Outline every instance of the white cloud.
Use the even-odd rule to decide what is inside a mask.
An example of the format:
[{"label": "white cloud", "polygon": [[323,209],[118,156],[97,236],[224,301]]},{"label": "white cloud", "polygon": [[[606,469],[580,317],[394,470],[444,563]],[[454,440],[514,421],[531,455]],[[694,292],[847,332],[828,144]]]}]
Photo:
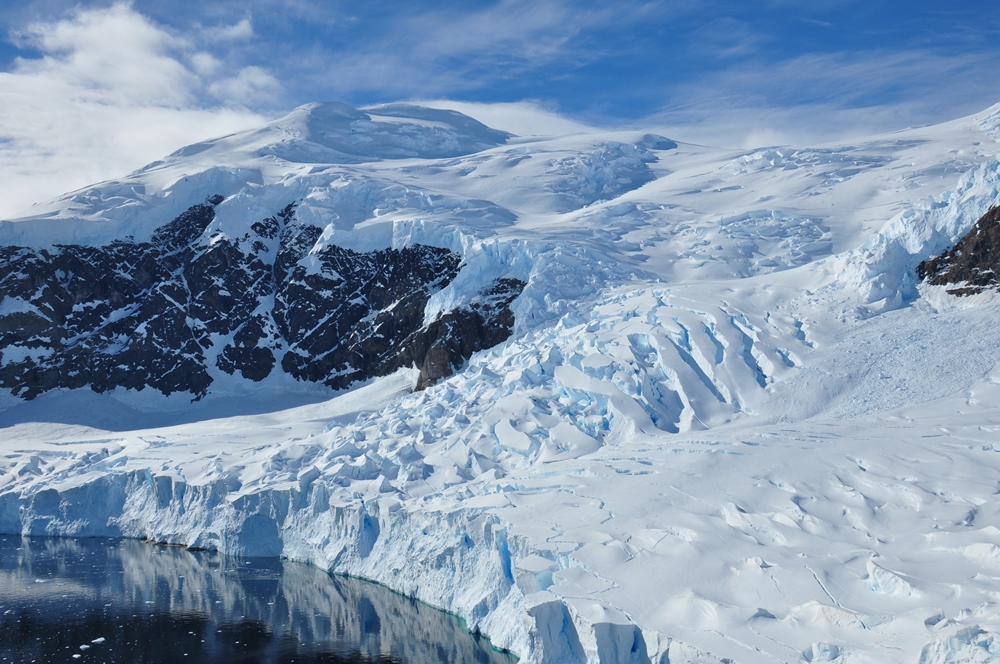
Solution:
[{"label": "white cloud", "polygon": [[[350,96],[372,91],[391,96],[442,95],[499,85],[544,71],[546,67],[557,65],[579,67],[604,56],[604,52],[592,44],[577,43],[576,38],[589,29],[613,23],[624,27],[641,20],[642,9],[624,5],[612,8],[593,3],[593,7],[566,1],[501,0],[488,6],[468,5],[389,16],[371,39],[345,51],[319,49],[310,65],[320,73],[319,82],[327,89]],[[335,58],[336,66],[328,64]]]},{"label": "white cloud", "polygon": [[190,58],[191,64],[197,74],[204,77],[210,77],[214,75],[219,71],[223,64],[221,61],[211,54],[204,52],[200,52],[193,54]]},{"label": "white cloud", "polygon": [[209,85],[208,89],[211,94],[223,101],[233,102],[241,104],[250,104],[275,98],[281,89],[281,85],[276,78],[264,69],[254,66],[250,66],[242,69],[236,76],[219,80]]},{"label": "white cloud", "polygon": [[594,132],[595,128],[567,118],[539,103],[531,102],[491,103],[480,103],[443,100],[413,102],[427,107],[454,110],[469,116],[492,128],[509,132],[518,136],[544,136]]},{"label": "white cloud", "polygon": [[210,38],[226,40],[242,40],[249,39],[254,36],[254,31],[251,19],[246,17],[235,24],[208,28],[204,30],[205,35]]},{"label": "white cloud", "polygon": [[260,124],[265,118],[236,106],[204,103],[206,91],[213,88],[234,93],[241,104],[256,90],[274,92],[277,82],[262,70],[245,69],[232,79],[212,80],[219,69],[211,55],[197,51],[193,44],[156,26],[125,3],[106,8],[79,11],[62,20],[31,25],[15,35],[17,43],[40,51],[42,57],[16,60],[11,71],[0,73],[0,169],[6,175],[0,183],[0,218],[12,217],[32,204],[103,179],[119,177],[186,144]]},{"label": "white cloud", "polygon": [[126,5],[117,5],[107,9],[77,13],[73,19],[32,25],[15,35],[19,44],[37,49],[45,54],[42,58],[33,60],[17,59],[15,68],[18,75],[57,84],[78,100],[105,100],[109,94],[122,101],[158,105],[180,105],[190,103],[190,92],[196,82],[193,75],[170,54],[182,45],[180,41],[158,29]]},{"label": "white cloud", "polygon": [[764,145],[814,143],[852,139],[911,126],[936,123],[979,112],[997,101],[994,91],[1000,87],[1000,63],[995,56],[982,54],[946,56],[918,50],[888,53],[866,53],[860,56],[839,53],[806,55],[772,64],[748,64],[730,68],[674,92],[675,103],[643,122],[654,123],[679,140],[735,147],[757,147]]},{"label": "white cloud", "polygon": [[500,55],[503,59],[521,59],[534,62],[543,61],[560,53],[565,42],[587,24],[593,24],[598,17],[595,12],[577,10],[560,2],[530,2],[523,0],[502,0],[499,5],[456,17],[437,14],[428,14],[409,21],[413,43],[421,56],[431,60],[459,55],[492,56]]}]

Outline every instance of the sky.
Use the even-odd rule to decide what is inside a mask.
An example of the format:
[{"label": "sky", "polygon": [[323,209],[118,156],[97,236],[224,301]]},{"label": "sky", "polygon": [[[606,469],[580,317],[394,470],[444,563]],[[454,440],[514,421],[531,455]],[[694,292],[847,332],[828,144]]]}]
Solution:
[{"label": "sky", "polygon": [[978,112],[1000,101],[1000,6],[993,1],[887,0],[569,0],[421,1],[215,0],[196,4],[183,0],[7,0],[0,11],[0,217],[16,216],[35,203],[97,181],[121,176],[184,145],[258,125],[309,101],[342,101],[358,106],[394,101],[459,102],[458,108],[514,133],[559,132],[586,126],[610,128],[650,127],[679,140],[736,147],[826,142],[948,120]]}]

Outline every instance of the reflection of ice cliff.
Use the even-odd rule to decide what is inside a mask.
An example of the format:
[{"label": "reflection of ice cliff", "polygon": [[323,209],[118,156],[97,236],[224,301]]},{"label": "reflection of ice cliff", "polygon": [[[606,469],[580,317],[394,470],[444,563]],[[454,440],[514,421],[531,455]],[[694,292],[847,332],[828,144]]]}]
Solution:
[{"label": "reflection of ice cliff", "polygon": [[0,538],[0,603],[10,608],[26,601],[54,623],[109,606],[114,612],[143,610],[206,621],[211,629],[202,628],[202,638],[225,639],[229,626],[256,623],[280,638],[293,638],[306,649],[357,649],[360,656],[379,661],[384,657],[406,662],[502,662],[508,659],[491,650],[485,640],[473,638],[456,618],[375,584],[344,577],[333,577],[315,567],[269,559],[242,560],[209,553],[195,553],[174,547],[158,547],[134,541]]}]

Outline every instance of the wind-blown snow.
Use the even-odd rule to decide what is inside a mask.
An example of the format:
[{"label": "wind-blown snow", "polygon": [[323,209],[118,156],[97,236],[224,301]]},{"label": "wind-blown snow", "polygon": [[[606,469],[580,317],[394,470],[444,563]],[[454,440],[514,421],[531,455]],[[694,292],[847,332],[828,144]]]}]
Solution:
[{"label": "wind-blown snow", "polygon": [[[0,531],[73,536],[122,535],[217,549],[239,555],[280,555],[371,579],[454,612],[527,662],[987,662],[1000,658],[1000,513],[995,499],[1000,475],[1000,302],[989,296],[961,303],[916,283],[915,265],[957,241],[1000,196],[995,117],[989,114],[846,145],[737,151],[687,145],[638,131],[519,139],[449,112],[396,105],[360,111],[339,105],[311,105],[260,130],[192,146],[123,179],[75,192],[1,228],[2,241],[40,247],[61,242],[100,242],[128,233],[140,240],[174,213],[215,193],[223,195],[213,229],[227,236],[297,200],[299,219],[324,229],[318,241],[363,250],[424,242],[462,253],[463,271],[427,303],[426,321],[480,296],[483,285],[505,276],[528,283],[513,307],[515,334],[503,345],[476,354],[459,373],[422,392],[409,393],[416,376],[407,371],[322,399],[315,392],[277,407],[232,405],[239,386],[207,398],[196,418],[155,395],[49,394],[1,412]],[[26,303],[3,300],[2,311],[22,311]]]}]

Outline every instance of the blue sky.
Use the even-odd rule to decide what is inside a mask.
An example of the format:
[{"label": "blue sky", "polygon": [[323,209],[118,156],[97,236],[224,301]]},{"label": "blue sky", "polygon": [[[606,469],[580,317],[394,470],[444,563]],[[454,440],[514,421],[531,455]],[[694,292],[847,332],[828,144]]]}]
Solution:
[{"label": "blue sky", "polygon": [[[232,71],[254,65],[279,79],[281,92],[237,101],[268,112],[281,111],[318,98],[342,100],[356,105],[407,98],[449,98],[483,102],[539,100],[577,118],[604,123],[638,119],[699,104],[784,108],[818,103],[853,108],[908,104],[933,121],[999,101],[1000,8],[992,2],[833,0],[751,2],[746,0],[639,2],[600,2],[547,0],[483,2],[305,2],[300,0],[193,3],[175,0],[135,0],[132,10],[171,34],[191,40],[189,47],[211,54]],[[28,41],[9,38],[34,23],[70,18],[81,10],[109,7],[110,2],[41,0],[14,4],[0,11],[7,38],[0,48],[0,67],[9,70],[15,57],[39,57],[42,53]]]},{"label": "blue sky", "polygon": [[27,184],[46,171],[52,186],[36,192],[21,186],[13,193],[18,202],[121,174],[188,142],[258,123],[311,100],[337,100],[359,105],[405,99],[519,103],[521,109],[540,108],[593,126],[665,126],[676,138],[737,146],[828,140],[946,120],[975,112],[1000,101],[1000,7],[992,2],[837,0],[692,0],[595,2],[578,0],[501,0],[494,2],[310,2],[303,0],[216,0],[199,4],[175,0],[96,1],[30,0],[3,3],[0,21],[0,165]]}]

